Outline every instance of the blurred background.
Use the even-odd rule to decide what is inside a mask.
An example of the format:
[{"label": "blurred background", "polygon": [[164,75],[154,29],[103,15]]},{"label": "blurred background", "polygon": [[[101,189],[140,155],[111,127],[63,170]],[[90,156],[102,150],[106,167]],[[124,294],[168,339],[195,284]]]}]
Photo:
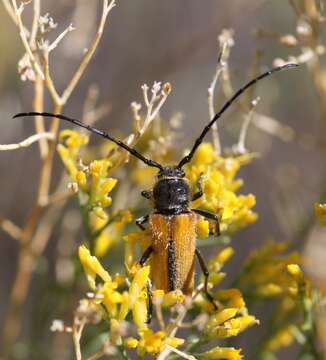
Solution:
[{"label": "blurred background", "polygon": [[[162,118],[169,118],[176,113],[182,113],[181,149],[189,146],[208,120],[207,90],[215,71],[218,53],[217,37],[223,29],[233,29],[235,42],[228,62],[233,85],[236,89],[249,79],[259,50],[259,72],[273,66],[277,58],[299,57],[312,46],[298,35],[302,19],[309,19],[309,14],[302,15],[296,12],[290,1],[236,0],[227,1],[215,0],[198,1],[194,0],[137,1],[120,1],[109,17],[101,43],[63,112],[74,117],[81,117],[85,100],[91,86],[96,85],[99,92],[98,102],[110,106],[110,112],[98,122],[97,126],[123,135],[130,131],[132,114],[129,103],[142,100],[141,84],[159,81],[172,83],[172,92],[161,112]],[[226,271],[235,273],[241,262],[251,250],[267,239],[279,241],[290,240],[292,248],[301,250],[308,259],[306,267],[318,286],[326,284],[326,272],[324,264],[326,257],[325,233],[314,222],[313,203],[325,201],[326,177],[325,137],[326,77],[323,54],[323,26],[313,32],[320,49],[319,58],[309,62],[300,58],[303,63],[299,69],[278,74],[259,84],[254,92],[261,97],[257,111],[277,121],[276,130],[266,131],[250,125],[246,145],[249,150],[260,153],[260,157],[241,171],[240,176],[245,180],[241,192],[256,194],[258,221],[236,235],[233,244],[237,252]],[[21,329],[12,355],[14,359],[69,359],[71,354],[59,351],[54,336],[49,330],[53,318],[69,318],[70,312],[64,313],[68,295],[60,296],[56,263],[63,227],[75,234],[72,252],[84,240],[76,202],[69,200],[63,217],[58,220],[45,249],[36,266],[22,311]],[[12,115],[20,111],[32,111],[32,86],[30,82],[22,82],[17,72],[17,65],[24,52],[17,29],[1,3],[0,8],[1,29],[0,34],[0,144],[16,143],[34,133],[33,121],[12,119]],[[42,1],[42,13],[49,12],[61,30],[72,23],[77,29],[67,36],[51,57],[51,70],[59,91],[63,89],[93,37],[96,30],[102,5],[100,0]],[[37,191],[40,162],[38,147],[36,144],[25,149],[9,152],[0,152],[0,219],[12,219],[17,226],[23,225]],[[0,230],[0,328],[3,328],[18,260],[18,244],[4,232]],[[229,111],[220,123],[222,147],[228,148],[238,141],[242,118],[236,112]],[[250,351],[251,342],[261,333],[259,328],[250,330],[241,344]],[[56,158],[51,187],[58,182],[63,164]],[[283,41],[277,33],[299,36],[299,44]],[[297,350],[293,347],[279,355],[279,359],[289,359]],[[26,23],[31,22],[28,6],[23,16]],[[302,11],[309,1],[296,1]],[[46,98],[44,110],[51,111],[50,100]],[[263,309],[257,316],[261,320],[269,309]],[[321,7],[323,2],[311,1]]]}]

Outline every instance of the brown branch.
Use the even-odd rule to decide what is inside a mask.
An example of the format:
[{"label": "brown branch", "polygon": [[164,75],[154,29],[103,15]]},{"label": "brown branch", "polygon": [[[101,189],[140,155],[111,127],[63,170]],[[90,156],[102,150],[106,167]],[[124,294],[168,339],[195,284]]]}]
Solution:
[{"label": "brown branch", "polygon": [[17,240],[19,240],[22,234],[22,229],[21,229],[9,219],[0,218],[0,228],[14,239]]}]

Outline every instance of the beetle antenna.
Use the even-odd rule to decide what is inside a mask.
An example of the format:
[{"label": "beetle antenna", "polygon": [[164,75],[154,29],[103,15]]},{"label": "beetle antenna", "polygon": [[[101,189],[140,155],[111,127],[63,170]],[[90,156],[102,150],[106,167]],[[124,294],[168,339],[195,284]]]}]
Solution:
[{"label": "beetle antenna", "polygon": [[161,165],[153,160],[145,158],[144,156],[134,149],[130,147],[123,142],[119,140],[114,138],[110,135],[104,131],[90,126],[85,124],[79,120],[68,117],[60,114],[55,114],[44,112],[28,112],[26,113],[19,113],[13,116],[13,118],[23,117],[28,116],[40,116],[57,118],[63,120],[70,122],[78,126],[86,129],[91,132],[101,136],[111,141],[124,149],[137,158],[142,161],[149,166],[157,168],[161,170],[163,169],[162,165]]},{"label": "beetle antenna", "polygon": [[197,149],[202,142],[204,138],[211,128],[212,126],[230,106],[240,95],[250,87],[256,83],[264,78],[269,76],[276,72],[287,69],[295,68],[300,65],[296,64],[290,63],[272,69],[260,75],[246,84],[237,91],[223,106],[219,112],[215,114],[213,118],[203,130],[199,137],[197,138],[193,147],[189,153],[179,162],[178,167],[183,167],[187,163],[191,161]]}]

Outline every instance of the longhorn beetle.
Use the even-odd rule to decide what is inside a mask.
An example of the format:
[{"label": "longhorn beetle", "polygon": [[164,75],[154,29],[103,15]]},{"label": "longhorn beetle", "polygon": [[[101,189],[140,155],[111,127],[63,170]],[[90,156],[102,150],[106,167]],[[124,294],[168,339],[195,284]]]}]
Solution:
[{"label": "longhorn beetle", "polygon": [[[196,234],[197,214],[211,220],[215,221],[217,230],[219,229],[219,220],[217,215],[200,209],[191,209],[191,201],[198,199],[203,195],[200,178],[197,184],[198,192],[191,194],[189,185],[185,177],[183,166],[190,162],[202,141],[213,125],[238,97],[246,90],[260,80],[280,70],[294,68],[298,64],[286,64],[286,65],[274,68],[262,74],[249,82],[241,88],[225,103],[221,109],[206,126],[196,140],[190,152],[175,166],[164,166],[153,160],[145,157],[137,151],[104,131],[94,128],[79,121],[59,114],[32,112],[15,114],[14,118],[28,116],[42,116],[56,118],[67,121],[86,129],[111,141],[127,151],[147,165],[158,169],[157,179],[152,191],[142,191],[141,195],[147,199],[153,199],[154,211],[136,220],[136,224],[144,231],[143,224],[148,221],[152,239],[152,244],[145,250],[139,262],[142,267],[151,256],[152,258],[152,265],[151,269],[153,282],[156,287],[165,291],[181,290],[185,294],[192,294],[194,278],[194,259],[196,255],[205,278],[204,291],[208,299],[216,308],[213,299],[208,290],[208,278],[209,274],[203,258],[195,244]],[[149,301],[149,313],[151,310],[151,302]]]}]

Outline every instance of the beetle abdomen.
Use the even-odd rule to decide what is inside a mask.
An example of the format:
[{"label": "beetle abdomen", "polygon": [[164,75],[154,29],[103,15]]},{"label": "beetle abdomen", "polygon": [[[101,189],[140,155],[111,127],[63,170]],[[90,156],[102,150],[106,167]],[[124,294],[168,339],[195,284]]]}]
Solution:
[{"label": "beetle abdomen", "polygon": [[151,231],[153,251],[151,263],[151,271],[154,284],[157,289],[163,289],[165,292],[180,289],[186,294],[191,294],[193,288],[194,266],[195,243],[196,237],[196,215],[190,212],[177,215],[168,216],[160,214],[151,214],[149,218],[149,223]]}]

